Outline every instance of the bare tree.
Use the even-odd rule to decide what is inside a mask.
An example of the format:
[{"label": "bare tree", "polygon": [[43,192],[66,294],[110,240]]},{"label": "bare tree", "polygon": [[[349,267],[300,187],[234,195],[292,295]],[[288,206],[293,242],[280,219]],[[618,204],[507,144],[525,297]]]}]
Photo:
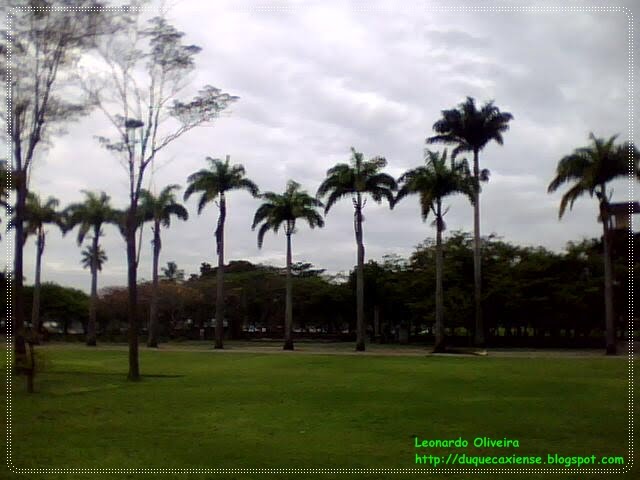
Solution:
[{"label": "bare tree", "polygon": [[114,135],[110,137],[98,137],[101,144],[118,155],[128,175],[129,204],[124,225],[128,266],[129,369],[128,379],[139,380],[137,297],[137,275],[136,232],[140,225],[137,218],[145,174],[161,150],[195,127],[212,121],[230,104],[238,99],[210,85],[205,86],[189,101],[178,100],[178,96],[188,83],[186,79],[195,66],[194,57],[202,50],[198,46],[183,44],[184,33],[177,30],[164,17],[155,17],[145,22],[136,3],[123,10],[115,21],[118,26],[117,33],[101,41],[98,50],[101,67],[92,66],[93,74],[84,85],[95,104],[105,115],[113,126]]},{"label": "bare tree", "polygon": [[65,124],[86,113],[90,106],[82,97],[74,94],[69,82],[73,68],[81,55],[93,46],[96,36],[101,30],[103,14],[100,3],[92,0],[84,1],[58,0],[53,8],[52,3],[44,0],[32,0],[4,6],[8,9],[7,26],[0,40],[0,77],[6,81],[8,101],[2,103],[2,118],[7,124],[7,140],[12,151],[11,166],[13,187],[16,191],[15,216],[15,232],[13,328],[17,361],[26,356],[24,332],[23,253],[25,232],[25,207],[28,194],[29,174],[34,161],[53,134],[60,134]]}]

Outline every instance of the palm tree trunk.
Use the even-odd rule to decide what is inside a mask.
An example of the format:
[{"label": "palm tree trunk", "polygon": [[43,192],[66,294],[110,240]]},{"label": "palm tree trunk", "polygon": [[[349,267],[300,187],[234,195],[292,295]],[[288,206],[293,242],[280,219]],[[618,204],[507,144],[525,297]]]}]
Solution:
[{"label": "palm tree trunk", "polygon": [[357,197],[355,217],[355,233],[357,244],[357,270],[356,277],[357,313],[356,351],[365,351],[365,338],[366,334],[365,330],[364,311],[364,263],[365,251],[363,242],[362,221],[362,201],[361,194],[358,192]]},{"label": "palm tree trunk", "polygon": [[128,276],[128,312],[129,328],[128,332],[129,354],[129,366],[128,379],[134,381],[140,380],[138,344],[138,328],[137,305],[137,274],[135,229],[136,223],[135,217],[137,208],[130,208],[128,213],[127,220],[126,242],[127,250]]},{"label": "palm tree trunk", "polygon": [[435,334],[435,342],[433,352],[443,352],[445,349],[443,314],[443,265],[442,238],[443,223],[442,219],[441,202],[438,198],[437,205],[436,228],[436,311]]},{"label": "palm tree trunk", "polygon": [[216,233],[218,260],[217,278],[216,285],[217,289],[216,296],[216,308],[215,341],[215,349],[223,349],[224,323],[224,260],[224,226],[226,215],[226,201],[224,193],[220,193],[220,211]]},{"label": "palm tree trunk", "polygon": [[291,266],[292,261],[291,248],[291,228],[288,228],[286,234],[287,242],[286,265],[286,298],[285,321],[285,341],[283,349],[286,350],[293,350],[294,346],[292,336],[292,289]]},{"label": "palm tree trunk", "polygon": [[37,232],[36,249],[36,262],[32,309],[32,338],[36,344],[39,337],[40,327],[40,301],[41,279],[41,261],[45,244],[45,234],[41,227]]},{"label": "palm tree trunk", "polygon": [[98,228],[93,237],[91,268],[91,293],[89,311],[89,318],[87,332],[86,344],[89,346],[95,346],[97,342],[96,325],[97,288],[98,256],[99,229]]},{"label": "palm tree trunk", "polygon": [[475,310],[475,330],[474,341],[475,345],[480,347],[485,345],[485,335],[482,314],[481,272],[481,253],[480,230],[480,184],[479,165],[478,150],[474,149],[474,176],[476,183],[476,190],[474,194],[474,288]]},{"label": "palm tree trunk", "polygon": [[158,301],[158,285],[159,281],[158,276],[158,272],[159,256],[161,248],[160,227],[160,222],[156,220],[154,225],[153,254],[152,277],[152,287],[150,305],[150,314],[148,330],[148,337],[147,346],[151,348],[158,348],[158,323],[157,319]]},{"label": "palm tree trunk", "polygon": [[[613,297],[613,275],[611,258],[609,217],[607,209],[607,202],[605,198],[601,203],[600,208],[603,227],[604,267],[604,272],[605,316],[606,338],[606,355],[617,355],[615,323]],[[605,190],[602,185],[603,199]]]}]

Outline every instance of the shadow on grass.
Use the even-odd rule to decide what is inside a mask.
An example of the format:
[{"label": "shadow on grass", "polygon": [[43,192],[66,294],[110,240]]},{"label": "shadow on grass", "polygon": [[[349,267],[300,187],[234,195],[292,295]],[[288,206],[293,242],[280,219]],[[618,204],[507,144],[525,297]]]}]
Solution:
[{"label": "shadow on grass", "polygon": [[[84,371],[72,371],[57,370],[53,371],[43,372],[48,375],[73,375],[96,376],[105,376],[122,377],[126,377],[126,372],[106,372]],[[140,376],[143,378],[182,378],[186,376],[181,374],[144,374]]]},{"label": "shadow on grass", "polygon": [[[131,382],[127,380],[125,372],[97,372],[65,370],[65,371],[58,370],[45,372],[36,378],[36,393],[41,393],[56,396],[63,396],[92,393],[100,391],[109,390],[125,389],[138,382]],[[146,378],[150,381],[155,378],[162,379],[171,379],[184,377],[187,375],[161,374],[151,374],[140,376],[143,382]],[[23,390],[22,386],[18,386],[16,393]],[[164,382],[157,382],[159,385]]]}]

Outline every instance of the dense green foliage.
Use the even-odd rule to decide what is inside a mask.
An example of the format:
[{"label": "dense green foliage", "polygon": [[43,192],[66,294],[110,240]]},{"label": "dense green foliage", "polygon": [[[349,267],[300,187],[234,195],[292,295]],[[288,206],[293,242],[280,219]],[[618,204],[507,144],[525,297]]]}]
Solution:
[{"label": "dense green foliage", "polygon": [[[550,345],[598,345],[604,327],[603,268],[601,243],[596,240],[586,240],[569,244],[563,253],[555,253],[543,248],[518,246],[493,236],[483,239],[485,289],[483,301],[491,341],[502,343],[518,340],[521,344]],[[413,341],[430,341],[435,320],[435,241],[429,238],[416,248],[409,259],[388,255],[381,262],[368,261],[364,268],[367,327],[369,334],[373,334],[374,311],[379,310],[381,341],[396,341],[399,326],[408,327]],[[282,338],[285,307],[285,269],[232,260],[225,268],[227,317],[226,337],[233,338],[264,336]],[[329,275],[307,263],[292,264],[294,335],[346,340],[355,338],[355,270],[348,275]],[[160,278],[158,311],[161,339],[172,337],[198,338],[200,327],[204,328],[207,338],[211,338],[215,308],[216,268],[202,262],[199,274],[193,274],[186,280],[181,277]],[[473,279],[472,236],[462,232],[452,232],[443,241],[444,259],[443,285],[446,334],[459,336],[457,343],[464,343],[473,326]],[[86,294],[53,284],[42,284],[42,319],[86,321]],[[99,331],[103,335],[117,335],[126,329],[126,287],[106,287],[101,290],[98,306]],[[620,237],[614,243],[616,284],[614,288],[618,334],[628,326],[628,276],[626,238]],[[139,312],[147,319],[151,293],[151,282],[140,284]],[[640,252],[640,236],[635,235],[633,251]],[[640,269],[640,258],[637,252],[633,269]],[[590,336],[597,338],[590,343],[586,341]]]},{"label": "dense green foliage", "polygon": [[[63,286],[49,282],[44,282],[40,288],[40,304],[41,320],[45,322],[49,321],[58,322],[61,329],[66,332],[69,328],[82,326],[85,330],[88,319],[89,296],[80,290]],[[25,298],[27,302],[27,307],[26,311],[28,318],[31,318],[31,309],[33,293],[33,287],[28,285],[25,289]]]},{"label": "dense green foliage", "polygon": [[[604,328],[603,269],[601,241],[586,240],[569,244],[564,252],[556,253],[543,248],[518,246],[493,236],[483,239],[485,289],[483,301],[490,338],[500,343],[519,340],[520,344],[551,345],[599,345],[599,339],[584,343],[589,336],[600,337]],[[399,326],[408,327],[413,341],[431,342],[435,316],[435,240],[427,238],[407,260],[395,255],[387,256],[380,262],[369,260],[364,269],[367,326],[370,336],[374,333],[374,311],[378,310],[381,341],[396,341]],[[285,269],[233,260],[225,268],[225,298],[228,324],[225,333],[228,338],[264,336],[282,338],[285,308]],[[348,275],[329,275],[307,263],[298,262],[292,265],[294,336],[347,340],[355,338],[355,270]],[[158,312],[161,339],[172,337],[199,338],[199,329],[204,327],[207,338],[211,338],[215,312],[216,268],[203,262],[199,274],[192,274],[186,281],[182,276],[160,277]],[[443,241],[444,261],[443,283],[444,295],[444,314],[447,336],[458,335],[457,343],[465,343],[473,327],[473,259],[471,234],[452,231]],[[87,321],[87,295],[76,290],[49,283],[42,286],[42,320]],[[100,290],[98,306],[99,334],[113,339],[125,331],[127,320],[127,287],[107,287]],[[620,307],[616,314],[619,332],[626,329],[628,317],[628,276],[626,238],[619,237],[615,243],[615,303]],[[147,318],[151,297],[151,282],[140,284],[139,308],[142,318]],[[636,234],[633,252],[640,252],[640,237]],[[640,269],[640,259],[636,253],[634,270]],[[31,290],[27,288],[27,301],[30,306]]]}]

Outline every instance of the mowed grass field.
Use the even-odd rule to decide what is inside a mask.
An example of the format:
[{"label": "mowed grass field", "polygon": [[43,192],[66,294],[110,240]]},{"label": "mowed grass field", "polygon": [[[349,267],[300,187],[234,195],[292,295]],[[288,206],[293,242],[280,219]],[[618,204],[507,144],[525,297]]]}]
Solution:
[{"label": "mowed grass field", "polygon": [[[563,456],[623,456],[628,463],[628,361],[624,358],[526,358],[323,355],[193,351],[141,350],[141,382],[126,381],[127,354],[125,349],[90,349],[81,346],[41,347],[47,367],[36,379],[37,394],[25,394],[24,378],[13,379],[11,402],[11,450],[13,467],[24,468],[425,468],[416,478],[470,478],[475,474],[433,473],[433,467],[415,465],[415,453],[543,456],[556,453]],[[418,450],[413,444],[416,436],[422,439],[467,439],[470,445],[465,449]],[[472,444],[474,437],[518,439],[520,448],[474,448]],[[584,473],[574,467],[561,478],[636,478],[637,471],[624,474]],[[482,478],[550,478],[551,473],[521,474],[495,473]],[[218,474],[223,478],[263,478],[265,473]],[[389,478],[391,473],[353,474],[336,477]],[[140,474],[118,474],[118,478],[134,478]],[[296,478],[302,476],[277,474],[277,478]],[[46,478],[71,478],[60,473]],[[15,476],[5,467],[3,477]]]}]

